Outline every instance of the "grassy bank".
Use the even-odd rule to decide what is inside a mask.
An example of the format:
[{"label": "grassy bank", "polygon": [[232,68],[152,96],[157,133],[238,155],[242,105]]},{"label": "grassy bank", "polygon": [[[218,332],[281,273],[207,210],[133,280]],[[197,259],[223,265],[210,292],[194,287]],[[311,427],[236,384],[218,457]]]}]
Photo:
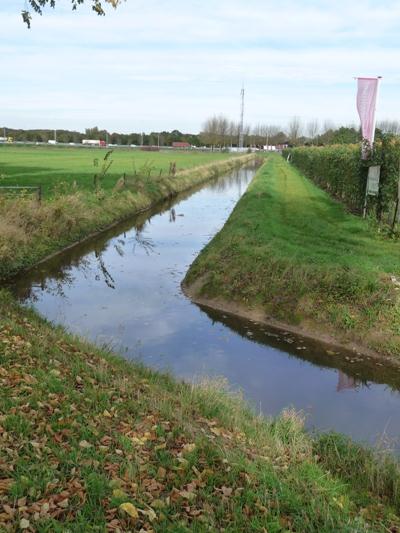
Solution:
[{"label": "grassy bank", "polygon": [[361,159],[360,145],[337,145],[318,147],[300,147],[284,150],[285,159],[290,153],[290,161],[297,169],[336,199],[348,207],[352,212],[361,213],[363,209],[369,165],[380,165],[379,191],[377,196],[369,196],[367,210],[370,217],[391,224],[393,220],[398,192],[400,145],[400,140],[398,136],[384,134],[376,141],[373,153],[368,153],[368,159]]},{"label": "grassy bank", "polygon": [[189,270],[185,282],[196,296],[239,304],[244,309],[259,309],[265,318],[272,317],[283,322],[295,325],[314,335],[328,333],[341,342],[353,342],[395,357],[400,353],[400,311],[398,302],[400,283],[400,252],[398,243],[385,238],[367,222],[346,212],[344,208],[278,156],[270,156],[241,199],[223,229],[201,253]]},{"label": "grassy bank", "polygon": [[111,224],[192,187],[253,160],[255,155],[247,155],[240,157],[231,158],[178,172],[173,176],[163,175],[159,176],[145,175],[127,176],[126,183],[119,178],[112,191],[105,191],[101,185],[96,193],[69,186],[59,190],[39,205],[34,198],[20,198],[10,199],[0,195],[0,280],[34,264],[48,255],[84,238],[92,233],[103,229]]},{"label": "grassy bank", "polygon": [[[0,144],[0,185],[42,186],[44,197],[50,197],[62,182],[71,186],[75,182],[79,190],[93,191],[93,175],[99,171],[99,166],[108,149],[43,146],[13,146]],[[168,175],[170,163],[175,161],[177,172],[195,167],[225,160],[234,155],[225,153],[171,151],[149,152],[127,148],[122,149],[116,148],[112,154],[112,163],[108,172],[102,183],[103,190],[111,191],[122,174],[132,175],[135,171],[139,174],[142,167],[151,168],[153,177],[161,174]]]},{"label": "grassy bank", "polygon": [[62,329],[52,327],[32,311],[19,308],[5,292],[0,294],[0,531],[23,530],[37,532],[145,531],[178,533],[186,531],[263,532],[396,532],[400,526],[399,466],[385,458],[376,459],[373,454],[338,437],[330,436],[312,440],[303,430],[301,422],[293,413],[286,413],[274,421],[267,421],[252,414],[240,400],[212,385],[193,387],[127,362],[68,335]]}]

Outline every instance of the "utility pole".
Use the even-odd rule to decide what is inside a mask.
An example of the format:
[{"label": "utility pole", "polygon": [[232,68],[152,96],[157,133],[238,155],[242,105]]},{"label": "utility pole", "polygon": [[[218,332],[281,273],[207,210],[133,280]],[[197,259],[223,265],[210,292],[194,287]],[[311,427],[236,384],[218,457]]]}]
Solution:
[{"label": "utility pole", "polygon": [[241,93],[241,111],[240,115],[239,136],[239,151],[243,150],[244,138],[244,95],[245,93],[244,86],[242,86]]}]

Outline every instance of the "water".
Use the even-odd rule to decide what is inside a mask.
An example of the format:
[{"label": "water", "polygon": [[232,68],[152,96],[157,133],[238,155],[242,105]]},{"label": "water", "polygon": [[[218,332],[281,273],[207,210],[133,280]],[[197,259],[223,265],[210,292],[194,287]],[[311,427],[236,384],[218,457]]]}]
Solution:
[{"label": "water", "polygon": [[257,409],[268,415],[274,415],[289,406],[304,412],[308,427],[343,432],[360,441],[374,443],[384,434],[390,441],[397,438],[400,427],[400,372],[371,360],[362,360],[355,354],[337,353],[331,348],[193,304],[182,293],[180,284],[190,264],[204,246],[222,226],[254,175],[255,169],[241,169],[161,206],[156,210],[137,217],[39,266],[14,283],[13,287],[20,300],[33,305],[42,315],[95,342],[113,347],[129,359],[138,359],[155,368],[170,370],[173,374],[191,381],[204,377],[226,377],[232,386],[241,388]]}]

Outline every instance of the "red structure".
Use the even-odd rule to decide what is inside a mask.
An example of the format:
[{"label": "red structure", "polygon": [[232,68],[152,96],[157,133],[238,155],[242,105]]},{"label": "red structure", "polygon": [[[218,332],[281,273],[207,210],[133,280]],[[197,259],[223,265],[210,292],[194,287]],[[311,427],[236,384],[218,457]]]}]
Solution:
[{"label": "red structure", "polygon": [[176,141],[177,142],[173,142],[172,145],[173,148],[189,148],[191,147],[190,143],[186,142]]}]

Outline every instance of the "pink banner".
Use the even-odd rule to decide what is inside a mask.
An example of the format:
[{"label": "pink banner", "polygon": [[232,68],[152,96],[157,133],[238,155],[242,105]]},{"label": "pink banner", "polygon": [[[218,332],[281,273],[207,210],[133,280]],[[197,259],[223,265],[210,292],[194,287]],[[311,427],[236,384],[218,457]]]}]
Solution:
[{"label": "pink banner", "polygon": [[369,141],[370,145],[372,145],[374,141],[375,131],[375,113],[379,78],[357,78],[358,82],[357,103],[357,108],[361,122],[362,137]]}]

